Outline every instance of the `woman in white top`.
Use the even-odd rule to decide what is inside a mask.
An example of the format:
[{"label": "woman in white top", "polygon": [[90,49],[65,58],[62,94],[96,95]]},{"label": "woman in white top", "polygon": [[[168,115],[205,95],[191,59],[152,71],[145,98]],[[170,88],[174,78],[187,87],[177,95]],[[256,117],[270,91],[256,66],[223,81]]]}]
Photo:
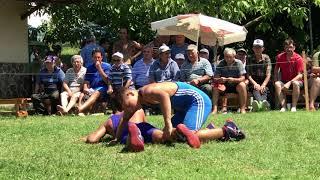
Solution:
[{"label": "woman in white top", "polygon": [[83,88],[84,78],[84,77],[86,73],[86,69],[83,65],[83,60],[81,56],[79,55],[75,55],[71,57],[71,62],[73,67],[67,70],[64,81],[63,82],[63,87],[64,91],[60,94],[61,101],[61,105],[57,105],[58,112],[60,115],[68,113],[68,112],[76,103],[81,93],[81,89]]}]

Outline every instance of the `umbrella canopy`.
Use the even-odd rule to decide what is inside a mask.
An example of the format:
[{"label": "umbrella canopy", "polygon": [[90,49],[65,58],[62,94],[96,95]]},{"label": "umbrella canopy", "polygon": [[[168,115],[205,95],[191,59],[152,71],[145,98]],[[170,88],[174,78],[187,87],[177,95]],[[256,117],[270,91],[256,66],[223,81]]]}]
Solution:
[{"label": "umbrella canopy", "polygon": [[200,36],[201,43],[206,45],[213,46],[217,43],[221,46],[236,42],[243,41],[246,39],[247,31],[245,27],[234,24],[217,18],[207,16],[200,14],[187,14],[183,15],[180,15],[151,23],[152,30],[156,30],[159,35],[183,35],[197,43]]}]

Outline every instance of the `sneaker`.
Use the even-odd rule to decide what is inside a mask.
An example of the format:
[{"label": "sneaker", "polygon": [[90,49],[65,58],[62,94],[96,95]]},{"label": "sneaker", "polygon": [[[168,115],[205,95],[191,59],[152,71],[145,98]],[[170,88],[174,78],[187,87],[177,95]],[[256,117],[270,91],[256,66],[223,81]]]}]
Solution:
[{"label": "sneaker", "polygon": [[180,136],[184,136],[186,140],[190,147],[195,148],[200,148],[201,145],[199,137],[197,136],[183,124],[179,124],[176,128],[177,132],[177,135]]},{"label": "sneaker", "polygon": [[270,104],[267,100],[263,100],[261,103],[261,108],[263,111],[267,111],[270,110]]},{"label": "sneaker", "polygon": [[141,132],[135,123],[128,123],[128,127],[129,135],[130,137],[128,142],[129,144],[128,146],[129,150],[136,152],[139,152],[144,150],[144,142],[143,138],[141,134]]},{"label": "sneaker", "polygon": [[280,112],[285,112],[286,110],[283,106],[280,110]]},{"label": "sneaker", "polygon": [[257,100],[254,100],[252,103],[252,111],[254,112],[258,112],[260,108],[259,103]]},{"label": "sneaker", "polygon": [[291,112],[296,112],[297,111],[296,107],[292,107],[291,110]]},{"label": "sneaker", "polygon": [[215,126],[213,122],[211,122],[205,127],[208,129],[215,129]]},{"label": "sneaker", "polygon": [[245,135],[231,119],[227,119],[229,120],[226,120],[225,124],[222,129],[223,129],[224,133],[224,136],[222,140],[229,141],[237,141],[241,140],[245,138]]}]

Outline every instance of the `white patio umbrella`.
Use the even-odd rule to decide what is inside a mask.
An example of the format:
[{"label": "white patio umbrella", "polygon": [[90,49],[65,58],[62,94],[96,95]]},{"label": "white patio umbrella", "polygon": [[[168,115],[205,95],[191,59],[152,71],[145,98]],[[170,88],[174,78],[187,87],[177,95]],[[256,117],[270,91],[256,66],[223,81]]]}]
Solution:
[{"label": "white patio umbrella", "polygon": [[159,35],[183,35],[192,40],[198,43],[198,40],[200,36],[201,43],[206,45],[213,46],[218,42],[218,45],[221,46],[236,42],[245,41],[246,37],[248,31],[242,26],[237,25],[217,18],[207,16],[200,14],[187,14],[183,15],[180,15],[151,23],[152,30],[156,30]]}]

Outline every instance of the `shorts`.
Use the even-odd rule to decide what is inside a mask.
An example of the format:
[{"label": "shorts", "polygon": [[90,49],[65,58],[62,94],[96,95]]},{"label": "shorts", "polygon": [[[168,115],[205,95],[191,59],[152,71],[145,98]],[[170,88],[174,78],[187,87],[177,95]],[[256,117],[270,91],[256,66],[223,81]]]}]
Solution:
[{"label": "shorts", "polygon": [[[136,124],[140,131],[141,131],[141,135],[143,136],[145,144],[146,143],[152,143],[152,135],[153,133],[157,128],[150,124],[145,122],[141,122]],[[109,118],[111,118],[113,126],[114,133],[116,134],[120,121],[122,117],[122,115],[113,115]],[[121,138],[120,143],[122,144],[126,144],[127,138],[129,133],[128,130],[128,123],[125,124],[120,140]]]},{"label": "shorts", "polygon": [[183,123],[191,130],[199,130],[205,122],[210,114],[211,113],[212,105],[211,98],[210,100],[209,96],[199,89],[189,84],[181,82],[176,82],[178,88],[175,94],[171,97],[171,101],[172,107],[175,111],[175,113],[171,120],[174,128],[179,124]]}]

